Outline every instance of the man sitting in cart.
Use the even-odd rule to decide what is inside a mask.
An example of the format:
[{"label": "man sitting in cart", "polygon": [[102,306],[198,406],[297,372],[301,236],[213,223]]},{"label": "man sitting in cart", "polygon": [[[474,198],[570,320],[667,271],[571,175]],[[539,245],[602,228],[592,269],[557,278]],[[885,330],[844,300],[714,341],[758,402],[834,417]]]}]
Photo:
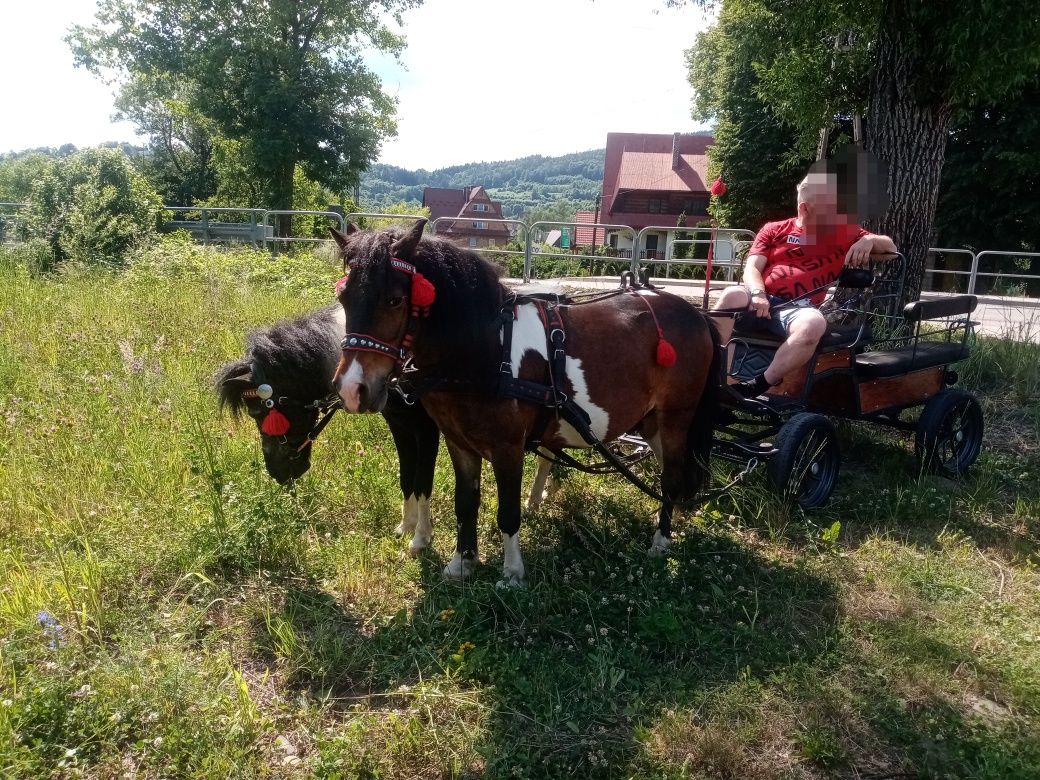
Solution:
[{"label": "man sitting in cart", "polygon": [[[735,285],[725,290],[715,305],[716,310],[747,310],[745,317],[753,317],[755,325],[784,338],[772,361],[762,374],[732,386],[741,396],[756,396],[781,383],[784,376],[808,362],[828,328],[827,320],[817,308],[824,300],[827,286],[838,278],[844,265],[861,267],[869,263],[871,253],[893,253],[897,248],[890,237],[868,233],[839,204],[837,176],[832,172],[811,172],[797,186],[797,217],[765,224],[758,233],[749,251],[743,274],[743,285]],[[717,319],[723,344],[731,338],[733,319]],[[786,306],[777,307],[793,299],[798,299]]]}]

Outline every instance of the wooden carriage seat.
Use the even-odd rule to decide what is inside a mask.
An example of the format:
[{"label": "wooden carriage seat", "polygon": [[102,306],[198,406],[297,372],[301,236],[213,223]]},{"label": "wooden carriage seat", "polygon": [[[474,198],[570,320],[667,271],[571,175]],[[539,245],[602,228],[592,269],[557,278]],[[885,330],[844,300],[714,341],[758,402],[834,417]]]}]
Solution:
[{"label": "wooden carriage seat", "polygon": [[966,340],[920,341],[920,323],[927,320],[964,315],[967,326],[966,317],[977,307],[977,297],[973,295],[962,295],[927,301],[917,301],[907,305],[904,310],[904,318],[907,323],[918,323],[918,332],[910,345],[893,349],[867,352],[856,355],[855,366],[857,375],[867,378],[878,378],[896,376],[923,369],[947,365],[967,357],[969,352]]}]

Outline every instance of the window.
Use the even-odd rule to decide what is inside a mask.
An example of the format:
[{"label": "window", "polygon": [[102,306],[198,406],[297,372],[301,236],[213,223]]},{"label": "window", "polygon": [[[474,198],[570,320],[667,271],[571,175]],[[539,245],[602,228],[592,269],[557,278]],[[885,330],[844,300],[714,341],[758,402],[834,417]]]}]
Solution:
[{"label": "window", "polygon": [[488,225],[487,221],[475,221],[471,224],[474,229],[485,230],[487,229]]},{"label": "window", "polygon": [[490,247],[495,247],[496,245],[496,241],[494,238],[491,238],[487,239],[487,246]]},{"label": "window", "polygon": [[488,204],[480,203],[474,203],[473,206],[473,211],[478,212],[486,212],[490,211]]},{"label": "window", "polygon": [[662,209],[663,203],[661,199],[657,198],[651,198],[648,202],[648,207],[647,211],[650,213],[662,213]]},{"label": "window", "polygon": [[472,248],[477,246],[477,238],[471,236],[468,240],[468,245],[471,249]]}]

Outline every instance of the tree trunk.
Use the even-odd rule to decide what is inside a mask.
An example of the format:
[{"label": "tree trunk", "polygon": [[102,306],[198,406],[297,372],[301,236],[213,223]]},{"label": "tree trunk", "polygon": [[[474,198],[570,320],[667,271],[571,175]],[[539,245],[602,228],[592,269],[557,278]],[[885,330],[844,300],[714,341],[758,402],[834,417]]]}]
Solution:
[{"label": "tree trunk", "polygon": [[902,0],[893,0],[886,4],[883,24],[879,34],[871,79],[865,148],[888,164],[889,210],[873,227],[880,233],[891,236],[908,261],[904,301],[916,300],[919,296],[937,203],[941,175],[952,114],[950,106],[944,103],[926,105],[918,101],[919,78],[915,54],[905,32],[907,23],[901,12]]},{"label": "tree trunk", "polygon": [[[293,209],[294,193],[294,182],[295,160],[284,160],[278,166],[270,182],[268,198],[268,208],[272,210],[289,210]],[[291,215],[280,215],[276,217],[275,232],[278,237],[291,237]]]}]

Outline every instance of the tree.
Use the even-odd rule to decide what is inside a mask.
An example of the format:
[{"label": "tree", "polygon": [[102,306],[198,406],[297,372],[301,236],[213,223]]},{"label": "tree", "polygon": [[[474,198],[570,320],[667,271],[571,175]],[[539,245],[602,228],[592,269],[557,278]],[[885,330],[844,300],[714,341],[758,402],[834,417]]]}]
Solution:
[{"label": "tree", "polygon": [[947,247],[967,246],[975,250],[1040,251],[1040,146],[1036,143],[1040,135],[1040,80],[1039,76],[1017,99],[975,108],[964,117],[950,135],[941,182],[935,227],[936,245]]},{"label": "tree", "polygon": [[[418,5],[418,0],[100,0],[95,26],[73,28],[68,39],[78,63],[99,75],[111,73],[124,85],[134,81],[183,84],[193,109],[212,122],[221,136],[241,143],[250,170],[261,183],[267,208],[291,209],[296,165],[301,165],[308,177],[339,193],[348,189],[377,155],[381,140],[396,133],[394,100],[383,93],[378,77],[363,63],[365,49],[398,54],[405,42],[382,22],[382,16]],[[281,233],[288,229],[287,219],[281,223]]]},{"label": "tree", "polygon": [[766,222],[785,218],[794,213],[796,202],[795,186],[812,160],[812,155],[800,143],[798,132],[775,114],[757,93],[760,86],[751,51],[740,45],[749,17],[736,12],[736,4],[726,4],[721,10],[717,24],[698,36],[695,46],[687,52],[688,77],[695,94],[693,117],[701,121],[715,120],[714,142],[709,149],[709,180],[722,175],[728,187],[725,197],[712,197],[711,212],[721,226],[756,230]]},{"label": "tree", "polygon": [[161,198],[121,151],[95,148],[54,160],[35,179],[27,206],[20,216],[19,226],[28,236],[43,239],[50,247],[54,262],[71,259],[86,263],[121,264],[126,250],[138,240],[154,231],[157,216],[162,207]]},{"label": "tree", "polygon": [[864,114],[865,148],[887,163],[890,203],[887,213],[871,226],[894,237],[909,262],[907,295],[918,294],[935,212],[947,140],[956,117],[977,105],[996,103],[1021,91],[1040,67],[1040,6],[1030,0],[979,0],[973,3],[927,3],[914,0],[867,0],[857,4],[836,0],[723,0],[722,9],[741,18],[744,38],[733,42],[750,60],[759,80],[754,92],[775,115],[795,129],[802,149],[809,148],[821,127],[857,112]]}]

